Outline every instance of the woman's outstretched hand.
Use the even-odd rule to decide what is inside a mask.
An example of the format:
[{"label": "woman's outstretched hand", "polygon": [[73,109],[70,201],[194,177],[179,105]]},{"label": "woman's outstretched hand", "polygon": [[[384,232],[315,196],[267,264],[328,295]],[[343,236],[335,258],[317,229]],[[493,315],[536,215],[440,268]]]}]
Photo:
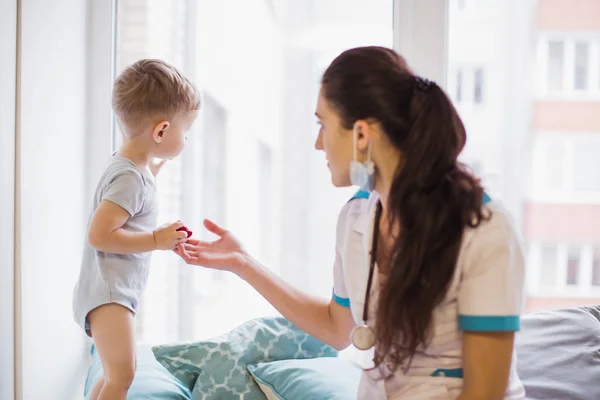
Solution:
[{"label": "woman's outstretched hand", "polygon": [[244,250],[240,242],[234,237],[232,233],[222,228],[210,220],[204,220],[204,225],[207,230],[215,234],[219,237],[216,241],[210,242],[203,241],[193,238],[188,239],[186,243],[180,243],[174,251],[178,255],[188,264],[197,265],[210,268],[235,272],[241,268],[250,258]]}]

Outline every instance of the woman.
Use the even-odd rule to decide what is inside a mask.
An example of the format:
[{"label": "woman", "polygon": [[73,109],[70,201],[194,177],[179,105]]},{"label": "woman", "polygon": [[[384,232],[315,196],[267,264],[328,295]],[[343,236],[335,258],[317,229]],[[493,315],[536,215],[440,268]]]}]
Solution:
[{"label": "woman", "polygon": [[374,367],[363,372],[359,392],[359,399],[524,399],[524,391],[515,371],[514,334],[518,329],[523,293],[524,266],[522,251],[506,212],[486,196],[479,182],[456,160],[466,141],[465,129],[450,101],[438,85],[413,75],[403,58],[391,50],[377,47],[351,49],[337,57],[324,73],[316,111],[321,127],[315,146],[326,154],[334,185],[340,187],[354,184],[371,193],[357,196],[342,209],[338,223],[333,298],[328,302],[308,296],[281,280],[246,253],[232,234],[210,221],[205,221],[205,228],[221,237],[213,243],[191,240],[176,252],[188,263],[232,271],[249,283],[290,321],[322,341],[340,350],[352,344],[361,349],[374,348]]}]

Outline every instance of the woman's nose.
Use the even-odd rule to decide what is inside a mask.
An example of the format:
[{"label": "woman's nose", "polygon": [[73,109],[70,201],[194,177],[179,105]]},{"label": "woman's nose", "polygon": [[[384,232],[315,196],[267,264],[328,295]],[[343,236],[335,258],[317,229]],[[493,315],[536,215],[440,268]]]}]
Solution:
[{"label": "woman's nose", "polygon": [[319,133],[315,142],[315,144],[314,146],[316,150],[323,150],[322,139],[322,133]]}]

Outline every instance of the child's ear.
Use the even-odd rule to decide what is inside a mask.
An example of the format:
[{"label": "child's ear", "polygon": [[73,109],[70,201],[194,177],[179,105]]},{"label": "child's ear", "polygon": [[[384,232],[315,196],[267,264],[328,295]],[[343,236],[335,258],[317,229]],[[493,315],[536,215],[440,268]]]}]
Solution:
[{"label": "child's ear", "polygon": [[169,128],[170,124],[168,121],[164,120],[164,121],[159,122],[155,127],[153,131],[153,140],[158,144],[162,143],[164,139],[164,135],[165,131]]}]

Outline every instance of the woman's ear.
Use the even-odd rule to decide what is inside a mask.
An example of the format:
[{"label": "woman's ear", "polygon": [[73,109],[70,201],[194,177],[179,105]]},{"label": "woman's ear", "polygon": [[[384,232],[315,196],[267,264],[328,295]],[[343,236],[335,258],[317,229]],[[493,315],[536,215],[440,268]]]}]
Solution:
[{"label": "woman's ear", "polygon": [[160,122],[154,128],[152,137],[156,144],[158,144],[162,143],[164,139],[164,135],[165,131],[169,129],[170,123],[165,120]]},{"label": "woman's ear", "polygon": [[358,120],[354,123],[353,130],[353,134],[356,138],[356,142],[357,150],[362,152],[363,151],[367,151],[369,142],[373,139],[372,135],[373,135],[372,129],[370,125],[367,121],[363,120]]}]

